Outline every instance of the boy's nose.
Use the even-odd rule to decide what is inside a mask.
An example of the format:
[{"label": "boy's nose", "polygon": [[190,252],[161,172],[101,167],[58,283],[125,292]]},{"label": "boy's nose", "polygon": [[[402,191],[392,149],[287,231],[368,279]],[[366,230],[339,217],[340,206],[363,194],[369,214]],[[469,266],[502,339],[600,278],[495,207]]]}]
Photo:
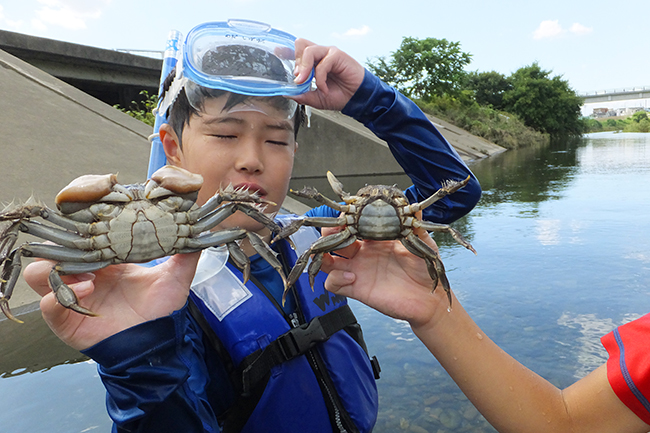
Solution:
[{"label": "boy's nose", "polygon": [[248,141],[240,143],[241,144],[237,150],[236,165],[237,170],[254,173],[263,172],[264,166],[260,150],[256,143]]}]

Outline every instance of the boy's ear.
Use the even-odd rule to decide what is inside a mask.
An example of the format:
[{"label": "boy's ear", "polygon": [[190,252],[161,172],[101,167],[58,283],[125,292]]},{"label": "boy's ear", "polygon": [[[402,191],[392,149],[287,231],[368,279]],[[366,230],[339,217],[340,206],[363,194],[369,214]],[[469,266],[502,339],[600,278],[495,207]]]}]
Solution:
[{"label": "boy's ear", "polygon": [[180,146],[180,142],[176,133],[167,123],[161,125],[159,131],[160,137],[167,160],[170,165],[180,166],[182,150]]}]

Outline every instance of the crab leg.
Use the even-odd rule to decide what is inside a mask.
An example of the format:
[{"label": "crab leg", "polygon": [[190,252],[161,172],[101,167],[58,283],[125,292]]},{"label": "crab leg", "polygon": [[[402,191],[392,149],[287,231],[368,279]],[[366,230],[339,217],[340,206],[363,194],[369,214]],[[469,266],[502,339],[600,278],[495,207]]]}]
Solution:
[{"label": "crab leg", "polygon": [[342,205],[324,196],[315,189],[314,187],[306,187],[299,191],[291,190],[291,193],[296,196],[306,198],[313,199],[334,209],[343,212],[347,212],[349,208],[347,205]]},{"label": "crab leg", "polygon": [[291,223],[282,228],[278,234],[272,239],[271,243],[274,243],[281,239],[289,237],[300,229],[303,225],[307,226],[326,227],[343,227],[346,223],[346,219],[343,215],[335,218],[333,217],[317,217],[301,218],[293,220]]},{"label": "crab leg", "polygon": [[[314,242],[309,249],[304,252],[298,259],[294,265],[287,279],[283,296],[283,305],[285,300],[288,289],[296,282],[306,266],[312,254],[319,254],[328,252],[348,246],[357,239],[355,235],[350,232],[348,227],[340,232],[321,238]],[[310,266],[310,270],[316,274],[318,270]],[[322,255],[317,259],[322,261]],[[310,278],[310,284],[314,279]],[[314,266],[320,267],[318,264]]]},{"label": "crab leg", "polygon": [[84,223],[73,220],[62,216],[55,211],[46,207],[41,211],[40,216],[44,219],[63,228],[67,230],[78,232],[85,234],[89,233],[88,232],[89,223]]},{"label": "crab leg", "polygon": [[10,253],[17,239],[19,232],[20,224],[20,220],[10,225],[4,232],[0,234],[0,263],[4,262]]},{"label": "crab leg", "polygon": [[[282,269],[282,265],[275,256],[275,254],[261,238],[255,233],[246,231],[245,229],[234,228],[220,231],[207,233],[195,238],[190,238],[186,239],[184,247],[176,251],[178,253],[186,253],[198,251],[208,247],[226,244],[229,250],[236,248],[242,250],[233,242],[247,237],[255,251],[271,265],[280,275],[286,287],[286,278]],[[250,264],[247,256],[241,252],[236,252],[235,254],[231,254],[237,265],[243,272],[245,281],[248,279]]]},{"label": "crab leg", "polygon": [[253,206],[242,203],[231,202],[223,206],[208,214],[203,218],[193,224],[191,230],[194,235],[212,229],[238,210],[239,210],[256,220],[275,232],[279,231],[280,227],[269,217],[261,213]]},{"label": "crab leg", "polygon": [[191,226],[191,234],[198,234],[209,230],[213,228],[222,222],[226,219],[236,211],[236,203],[230,203],[208,214],[204,217]]},{"label": "crab leg", "polygon": [[281,278],[283,282],[285,287],[288,287],[287,277],[285,275],[283,270],[282,265],[276,256],[276,253],[264,242],[260,236],[253,232],[247,232],[247,236],[251,244],[257,253],[263,258],[277,271]]},{"label": "crab leg", "polygon": [[[21,271],[20,254],[17,252],[21,249],[18,248],[11,252],[6,260],[3,264],[2,273],[0,276],[0,309],[5,315],[9,319],[18,323],[23,323],[11,313],[8,302],[11,297],[14,288]],[[16,256],[18,253],[18,258],[16,261]]]},{"label": "crab leg", "polygon": [[353,235],[349,238],[343,242],[336,246],[336,248],[331,250],[317,253],[312,257],[312,260],[308,267],[308,273],[310,282],[310,286],[313,292],[314,288],[315,277],[321,269],[322,261],[323,257],[326,252],[330,252],[345,248],[353,243],[357,241],[357,237]]},{"label": "crab leg", "polygon": [[249,202],[272,205],[275,205],[275,203],[260,197],[255,193],[250,193],[245,190],[236,190],[231,188],[218,192],[208,200],[206,202],[203,206],[190,212],[190,217],[195,220],[199,220],[217,209],[223,201],[236,202]]},{"label": "crab leg", "polygon": [[236,203],[236,209],[244,213],[248,216],[261,223],[275,233],[280,232],[281,228],[277,223],[254,207],[245,203]]},{"label": "crab leg", "polygon": [[250,277],[250,261],[247,256],[239,246],[236,242],[228,242],[226,245],[228,250],[229,256],[233,261],[238,268],[242,271],[243,277],[243,283],[246,284]]},{"label": "crab leg", "polygon": [[54,242],[63,246],[75,249],[92,249],[91,240],[72,232],[56,228],[33,221],[23,221],[19,228],[22,231],[47,240]]},{"label": "crab leg", "polygon": [[68,262],[55,264],[50,273],[48,278],[50,285],[58,303],[67,308],[82,314],[93,317],[97,317],[97,314],[79,305],[79,299],[72,289],[61,280],[61,275],[72,274],[76,274],[95,271],[108,266],[113,262],[109,261],[100,261],[102,262],[84,263],[78,263]]},{"label": "crab leg", "polygon": [[432,293],[440,280],[443,288],[447,295],[451,307],[452,299],[450,285],[445,272],[444,265],[436,252],[413,233],[409,233],[405,238],[401,240],[406,249],[417,256],[423,258],[427,265],[428,272],[433,281]]},{"label": "crab leg", "polygon": [[444,182],[441,188],[428,198],[421,202],[413,204],[403,209],[402,214],[407,215],[405,214],[411,215],[418,211],[426,208],[445,196],[455,192],[466,185],[470,179],[469,174],[468,177],[462,181],[452,181]]},{"label": "crab leg", "polygon": [[426,221],[416,220],[412,223],[414,227],[420,227],[428,231],[441,232],[446,232],[450,234],[456,242],[471,251],[475,254],[477,254],[475,250],[469,242],[456,230],[449,226],[445,224],[439,224]]},{"label": "crab leg", "polygon": [[[8,257],[3,267],[0,288],[0,308],[5,315],[13,321],[21,322],[12,315],[8,303],[22,268],[21,258],[34,256],[54,260],[68,261],[64,263],[58,263],[54,266],[50,275],[50,283],[59,303],[76,311],[88,314],[86,309],[77,305],[70,306],[70,298],[76,297],[70,288],[62,282],[58,274],[90,272],[100,269],[109,265],[111,261],[99,261],[98,252],[91,253],[55,245],[46,245],[35,243],[29,243],[16,248]],[[52,273],[57,273],[53,277]]]},{"label": "crab leg", "polygon": [[182,243],[176,251],[178,253],[189,253],[198,251],[209,247],[226,244],[227,243],[242,239],[246,236],[246,229],[232,228],[230,229],[205,233],[194,238],[185,238]]}]

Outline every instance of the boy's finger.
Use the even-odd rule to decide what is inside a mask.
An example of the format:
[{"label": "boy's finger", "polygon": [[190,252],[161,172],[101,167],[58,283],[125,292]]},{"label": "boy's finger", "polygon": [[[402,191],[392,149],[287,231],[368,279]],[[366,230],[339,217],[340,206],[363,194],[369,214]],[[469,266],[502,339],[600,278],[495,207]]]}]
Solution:
[{"label": "boy's finger", "polygon": [[23,273],[24,278],[28,285],[37,293],[41,296],[44,296],[51,292],[48,282],[48,276],[54,264],[54,262],[47,260],[37,260],[30,263],[24,268]]},{"label": "boy's finger", "polygon": [[336,270],[332,270],[329,274],[325,282],[325,288],[330,292],[346,296],[349,296],[350,292],[350,287],[354,282],[357,276],[353,273],[348,271]]},{"label": "boy's finger", "polygon": [[168,269],[183,286],[189,287],[194,277],[199,259],[201,255],[201,251],[196,253],[184,254],[178,254],[171,256],[165,264],[172,267]]}]

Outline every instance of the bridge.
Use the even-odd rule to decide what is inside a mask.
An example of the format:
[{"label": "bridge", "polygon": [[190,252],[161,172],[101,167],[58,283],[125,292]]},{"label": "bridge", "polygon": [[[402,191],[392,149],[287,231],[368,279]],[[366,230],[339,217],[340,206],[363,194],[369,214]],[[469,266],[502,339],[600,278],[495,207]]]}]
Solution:
[{"label": "bridge", "polygon": [[584,99],[584,104],[617,101],[625,101],[639,99],[650,99],[650,86],[645,86],[641,87],[634,87],[630,88],[614,89],[584,93],[578,95]]}]

